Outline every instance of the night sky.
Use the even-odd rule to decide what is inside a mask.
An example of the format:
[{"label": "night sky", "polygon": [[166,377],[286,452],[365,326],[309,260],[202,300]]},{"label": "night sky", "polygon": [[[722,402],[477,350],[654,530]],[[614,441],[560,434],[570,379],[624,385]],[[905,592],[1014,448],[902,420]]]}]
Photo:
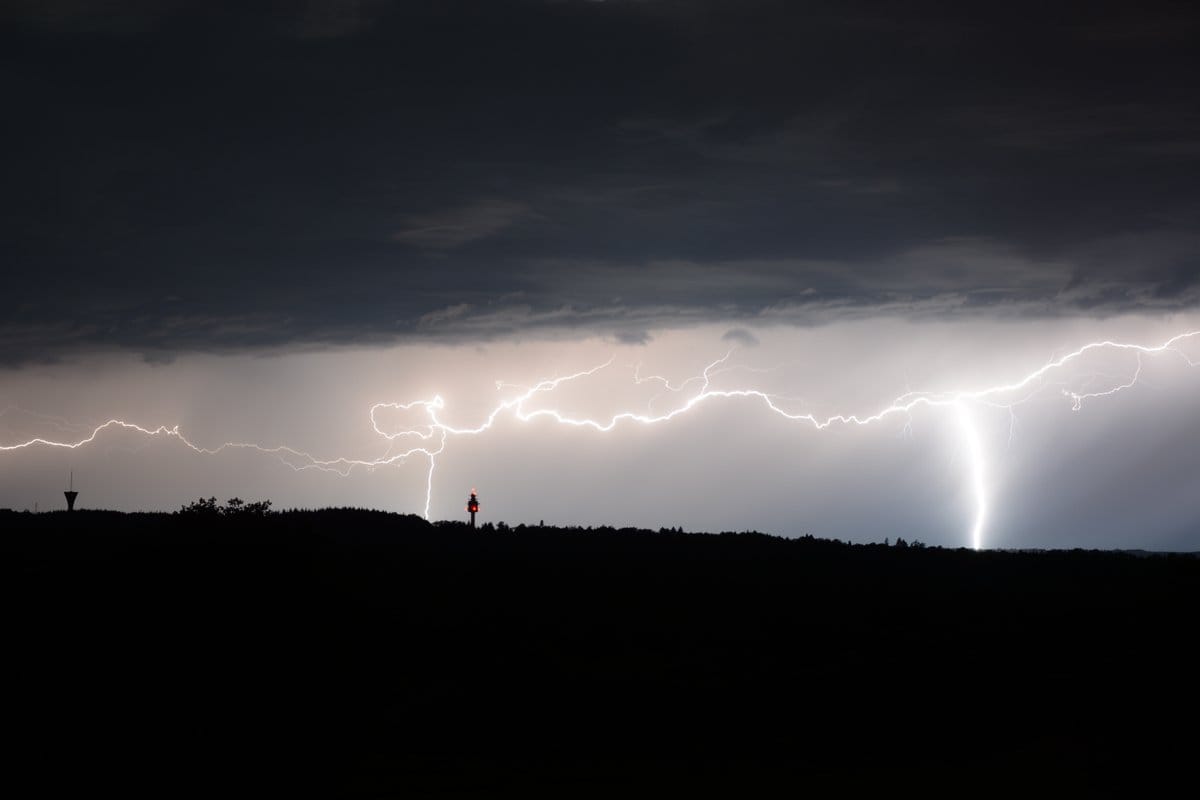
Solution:
[{"label": "night sky", "polygon": [[[291,446],[323,458],[378,458],[388,444],[370,430],[370,404],[443,396],[448,423],[473,427],[519,386],[614,361],[598,380],[556,396],[572,413],[609,416],[628,408],[665,410],[685,396],[636,395],[635,374],[686,380],[736,346],[720,389],[757,388],[797,411],[870,414],[908,391],[965,391],[1012,381],[1095,339],[1154,345],[1200,326],[1200,74],[1194,54],[1200,16],[1188,3],[906,3],[607,0],[241,2],[11,0],[0,7],[0,85],[4,96],[0,348],[0,446],[38,437],[74,442],[109,418],[179,428],[202,447],[229,441]],[[431,494],[431,517],[459,517],[468,488],[478,484],[486,516],[517,521],[761,529],[872,541],[895,536],[964,545],[974,506],[954,416],[932,408],[866,428],[817,430],[764,414],[762,405],[723,397],[664,425],[623,424],[608,434],[504,417],[493,431],[448,443]],[[1131,352],[1096,352],[1014,408],[973,403],[988,468],[988,546],[1104,546],[1200,549],[1200,369],[1200,336],[1183,352],[1146,356],[1138,385],[1073,409],[1069,395],[1121,385],[1139,366]],[[422,513],[428,464],[424,456],[346,476],[290,470],[262,453],[193,454],[172,439],[111,430],[77,450],[38,446],[0,453],[0,506],[56,508],[70,468],[89,507],[171,509],[201,494],[273,498],[277,506],[361,505]]]}]

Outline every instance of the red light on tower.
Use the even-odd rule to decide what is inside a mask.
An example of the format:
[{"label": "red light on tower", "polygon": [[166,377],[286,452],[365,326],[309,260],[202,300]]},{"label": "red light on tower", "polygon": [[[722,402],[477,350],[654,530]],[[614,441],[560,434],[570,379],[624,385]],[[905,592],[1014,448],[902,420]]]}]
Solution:
[{"label": "red light on tower", "polygon": [[467,502],[466,509],[470,514],[470,520],[472,529],[476,527],[476,521],[475,523],[476,514],[479,510],[480,506],[475,489],[472,489],[470,496]]}]

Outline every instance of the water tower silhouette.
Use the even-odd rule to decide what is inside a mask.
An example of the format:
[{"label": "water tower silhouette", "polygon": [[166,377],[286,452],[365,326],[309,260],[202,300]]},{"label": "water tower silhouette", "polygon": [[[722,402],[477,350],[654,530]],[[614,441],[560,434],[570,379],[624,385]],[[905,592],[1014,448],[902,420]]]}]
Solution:
[{"label": "water tower silhouette", "polygon": [[470,496],[467,502],[466,509],[470,514],[470,521],[472,529],[476,527],[476,514],[479,510],[480,506],[475,489],[472,489]]},{"label": "water tower silhouette", "polygon": [[64,492],[68,507],[68,513],[74,510],[75,501],[79,493],[73,490],[73,470],[70,474],[69,483],[69,489]]}]

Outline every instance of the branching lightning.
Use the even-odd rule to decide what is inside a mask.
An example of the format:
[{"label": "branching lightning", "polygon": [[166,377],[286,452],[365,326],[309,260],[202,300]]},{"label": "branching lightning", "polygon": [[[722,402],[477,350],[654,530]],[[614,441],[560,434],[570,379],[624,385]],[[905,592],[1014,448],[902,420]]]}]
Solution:
[{"label": "branching lightning", "polygon": [[[709,402],[720,399],[747,401],[788,421],[805,424],[818,431],[837,426],[868,426],[892,417],[904,419],[907,433],[912,412],[921,407],[954,410],[969,463],[967,476],[977,508],[970,529],[971,545],[981,548],[988,506],[984,448],[970,405],[982,405],[1010,411],[1010,441],[1016,426],[1015,407],[1055,385],[1078,412],[1087,401],[1111,396],[1138,384],[1146,357],[1167,353],[1177,354],[1191,368],[1200,364],[1180,349],[1180,345],[1200,335],[1200,329],[1179,334],[1158,345],[1143,345],[1107,340],[1092,342],[1048,361],[1017,380],[980,388],[934,392],[907,391],[871,414],[841,413],[821,417],[784,408],[789,399],[754,388],[717,389],[711,384],[715,376],[736,371],[763,372],[767,370],[728,363],[733,351],[707,365],[701,373],[674,383],[662,376],[641,374],[641,364],[633,367],[633,384],[659,383],[664,389],[647,402],[645,411],[620,411],[606,418],[578,416],[552,408],[532,408],[534,398],[545,398],[566,383],[583,380],[613,367],[613,359],[581,371],[540,381],[529,388],[497,382],[497,390],[516,389],[519,393],[498,403],[478,425],[461,427],[442,420],[445,403],[441,396],[404,403],[382,402],[370,406],[369,417],[374,432],[389,444],[385,455],[375,458],[321,458],[289,446],[266,446],[249,442],[226,442],[211,448],[193,443],[175,426],[146,427],[120,419],[110,419],[94,427],[89,434],[68,441],[37,437],[13,444],[0,444],[0,453],[36,447],[75,449],[90,444],[111,428],[154,437],[172,437],[197,454],[216,455],[228,450],[246,449],[276,457],[295,470],[321,470],[345,476],[358,467],[371,469],[397,464],[418,456],[427,461],[424,515],[429,518],[437,460],[453,437],[483,435],[506,413],[522,423],[545,418],[558,425],[610,433],[621,425],[662,425]],[[1111,381],[1105,387],[1076,390],[1049,380],[1056,372],[1100,350],[1132,355],[1131,370],[1124,376],[1093,375],[1093,379]],[[392,431],[381,428],[377,415],[382,410],[422,412],[424,424]],[[676,400],[669,410],[654,411],[655,404],[667,396]],[[71,430],[68,422],[53,418],[60,430]]]}]

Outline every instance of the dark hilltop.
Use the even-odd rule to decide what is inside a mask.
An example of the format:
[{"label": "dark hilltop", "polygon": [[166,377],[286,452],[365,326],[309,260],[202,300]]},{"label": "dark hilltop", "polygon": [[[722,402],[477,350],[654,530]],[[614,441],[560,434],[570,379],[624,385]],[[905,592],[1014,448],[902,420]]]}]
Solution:
[{"label": "dark hilltop", "polygon": [[756,533],[686,534],[680,531],[429,523],[416,517],[357,510],[273,512],[245,503],[231,514],[213,506],[176,514],[0,512],[7,671],[7,783],[47,797],[81,789],[151,795],[486,796],[515,792],[561,796],[825,794],[907,789],[990,795],[1021,793],[1120,794],[1187,773],[1197,751],[1195,629],[1200,600],[1200,558],[1088,551],[980,552],[902,545],[854,545],[808,537],[790,540]]}]

